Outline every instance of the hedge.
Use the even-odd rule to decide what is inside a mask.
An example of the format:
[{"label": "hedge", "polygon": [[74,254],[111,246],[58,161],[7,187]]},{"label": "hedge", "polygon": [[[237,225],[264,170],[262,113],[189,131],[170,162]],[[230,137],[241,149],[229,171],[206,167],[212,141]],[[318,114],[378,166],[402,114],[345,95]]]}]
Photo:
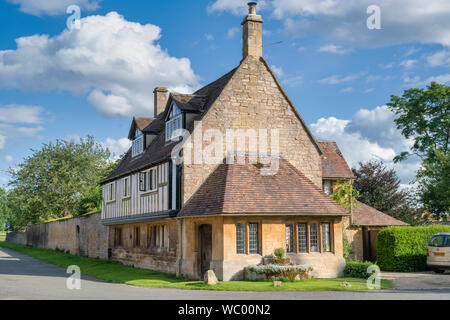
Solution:
[{"label": "hedge", "polygon": [[344,270],[344,276],[347,277],[359,278],[368,279],[371,275],[373,273],[367,273],[368,268],[373,265],[375,265],[374,263],[370,262],[350,261],[346,261],[346,266]]},{"label": "hedge", "polygon": [[377,263],[381,270],[387,271],[408,272],[427,270],[426,259],[426,255],[428,243],[432,235],[439,232],[450,232],[450,226],[434,225],[427,227],[390,227],[383,229],[378,233],[376,245],[377,247]]},{"label": "hedge", "polygon": [[247,271],[262,275],[266,278],[271,279],[285,279],[294,280],[298,275],[302,279],[309,279],[309,273],[312,269],[312,267],[306,264],[302,265],[286,265],[270,264],[265,265],[251,265],[245,268]]}]

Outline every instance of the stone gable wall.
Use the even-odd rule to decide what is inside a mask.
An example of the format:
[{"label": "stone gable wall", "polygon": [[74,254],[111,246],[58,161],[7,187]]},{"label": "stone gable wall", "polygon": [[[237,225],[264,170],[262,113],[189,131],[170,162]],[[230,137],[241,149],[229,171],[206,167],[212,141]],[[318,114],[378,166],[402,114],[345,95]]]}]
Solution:
[{"label": "stone gable wall", "polygon": [[[279,153],[320,188],[322,187],[322,162],[319,152],[294,112],[266,66],[261,60],[248,57],[242,63],[220,95],[203,118],[202,123],[203,132],[211,128],[220,130],[224,137],[224,150],[226,142],[225,135],[227,129],[271,129],[279,129]],[[203,164],[185,164],[183,186],[185,203],[218,165]],[[270,148],[270,141],[267,146]]]}]

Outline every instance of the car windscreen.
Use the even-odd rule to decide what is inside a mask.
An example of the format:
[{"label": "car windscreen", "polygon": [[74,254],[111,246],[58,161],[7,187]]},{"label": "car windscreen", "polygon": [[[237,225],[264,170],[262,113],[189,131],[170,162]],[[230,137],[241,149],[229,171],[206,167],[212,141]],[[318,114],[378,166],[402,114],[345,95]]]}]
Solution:
[{"label": "car windscreen", "polygon": [[438,247],[450,247],[450,235],[437,235],[432,237],[429,243],[429,246]]}]

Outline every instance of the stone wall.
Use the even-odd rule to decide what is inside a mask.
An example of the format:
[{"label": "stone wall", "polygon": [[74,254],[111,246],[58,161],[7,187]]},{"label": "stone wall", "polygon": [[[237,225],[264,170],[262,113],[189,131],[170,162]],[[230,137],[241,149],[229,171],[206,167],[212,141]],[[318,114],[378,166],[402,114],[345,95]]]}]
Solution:
[{"label": "stone wall", "polygon": [[[111,253],[112,260],[119,261],[124,264],[133,266],[138,268],[149,269],[174,274],[176,273],[177,261],[178,239],[179,235],[178,228],[178,222],[174,219],[151,222],[109,226],[109,247],[112,248]],[[151,227],[158,227],[161,235],[161,227],[164,226],[164,245],[161,243],[154,246],[151,237]],[[117,237],[115,234],[119,228],[122,236],[120,243],[117,243]],[[136,228],[139,228],[139,239],[136,243]]]},{"label": "stone wall", "polygon": [[[319,151],[308,134],[307,129],[302,123],[267,67],[263,61],[249,56],[240,65],[220,95],[202,119],[202,132],[211,129],[219,130],[224,137],[224,157],[226,153],[226,129],[254,129],[258,135],[258,129],[268,129],[268,140],[272,129],[279,129],[279,153],[320,188],[322,188],[322,161]],[[217,166],[210,164],[184,164],[184,175],[183,188],[184,202],[187,201]],[[273,152],[277,150],[271,150],[271,142],[269,141],[267,151]],[[197,136],[198,126],[193,133],[193,137]],[[247,145],[245,150],[236,150],[252,152]],[[205,148],[209,143],[203,142]]]},{"label": "stone wall", "polygon": [[20,232],[8,233],[7,240],[9,242],[27,245],[32,247],[56,250],[62,250],[71,254],[104,259],[108,259],[108,232],[107,227],[103,226],[100,221],[100,212],[83,216],[39,224],[35,224],[28,227],[25,232]]}]

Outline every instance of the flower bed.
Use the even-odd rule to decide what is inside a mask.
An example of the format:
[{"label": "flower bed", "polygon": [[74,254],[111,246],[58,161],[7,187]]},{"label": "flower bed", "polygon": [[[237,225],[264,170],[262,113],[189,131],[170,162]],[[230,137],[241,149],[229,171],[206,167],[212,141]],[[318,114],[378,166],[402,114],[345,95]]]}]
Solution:
[{"label": "flower bed", "polygon": [[277,280],[281,279],[296,280],[310,279],[310,272],[312,271],[312,267],[308,265],[287,265],[269,264],[264,265],[251,265],[245,268],[245,276],[246,280],[260,280],[264,279]]}]

